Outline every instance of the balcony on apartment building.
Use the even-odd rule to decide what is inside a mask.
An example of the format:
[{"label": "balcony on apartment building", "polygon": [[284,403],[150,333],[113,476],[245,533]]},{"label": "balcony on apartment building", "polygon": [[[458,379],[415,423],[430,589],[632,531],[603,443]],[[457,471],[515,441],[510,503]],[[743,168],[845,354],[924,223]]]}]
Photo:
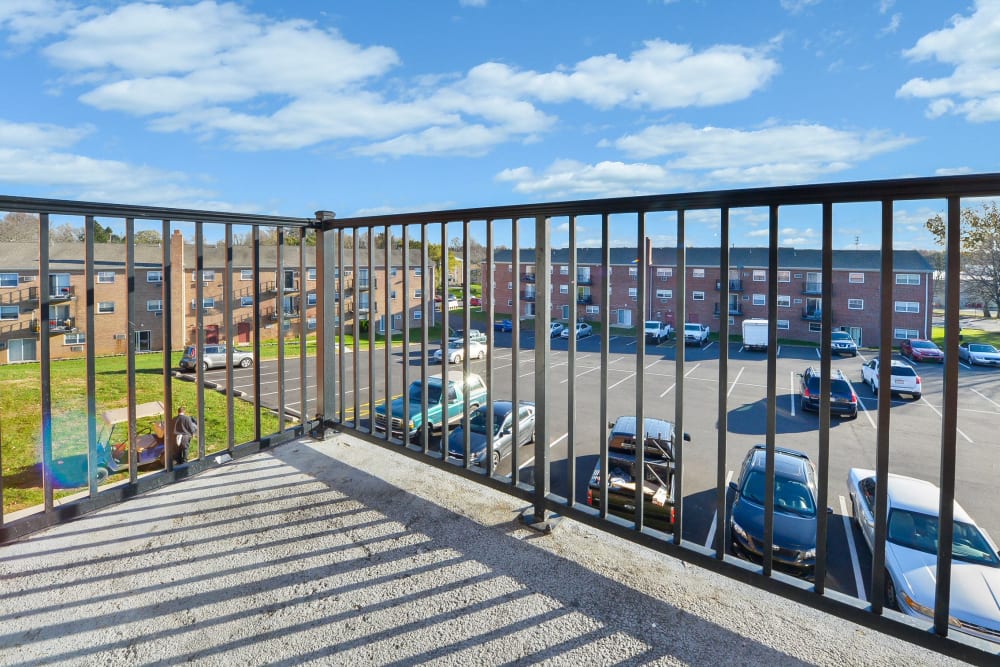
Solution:
[{"label": "balcony on apartment building", "polygon": [[578,272],[576,280],[577,284],[583,286],[589,286],[593,284],[593,280],[590,273],[583,274],[579,273]]},{"label": "balcony on apartment building", "polygon": [[[743,316],[744,314],[741,303],[730,303],[728,309],[728,315],[733,316]],[[714,309],[714,316],[718,318],[721,314],[721,309],[720,304],[716,303]]]},{"label": "balcony on apartment building", "polygon": [[536,292],[533,290],[525,290],[521,292],[521,299],[526,302],[534,302],[536,299]]},{"label": "balcony on apartment building", "polygon": [[49,295],[50,302],[58,302],[72,300],[76,300],[75,286],[71,285],[63,285],[61,286],[52,286]]},{"label": "balcony on apartment building", "polygon": [[813,321],[818,322],[822,320],[822,312],[820,308],[815,308],[805,307],[802,311],[802,319],[808,321]]},{"label": "balcony on apartment building", "polygon": [[591,305],[593,302],[593,298],[591,294],[578,294],[576,300],[578,304],[587,305]]},{"label": "balcony on apartment building", "polygon": [[820,281],[807,280],[803,282],[802,294],[813,295],[822,295],[822,282]]},{"label": "balcony on apartment building", "polygon": [[524,282],[531,283],[535,283],[535,274],[532,272],[529,272],[522,274],[521,279]]},{"label": "balcony on apartment building", "polygon": [[[77,332],[75,318],[70,317],[68,318],[52,318],[48,320],[49,330],[50,335],[70,333]],[[33,331],[37,333],[41,332],[41,320],[34,319],[31,325]]]},{"label": "balcony on apartment building", "polygon": [[[743,285],[743,281],[739,279],[729,279],[728,282],[728,288],[730,292],[742,292],[744,289]],[[715,288],[717,292],[721,290],[722,281],[717,278]]]}]

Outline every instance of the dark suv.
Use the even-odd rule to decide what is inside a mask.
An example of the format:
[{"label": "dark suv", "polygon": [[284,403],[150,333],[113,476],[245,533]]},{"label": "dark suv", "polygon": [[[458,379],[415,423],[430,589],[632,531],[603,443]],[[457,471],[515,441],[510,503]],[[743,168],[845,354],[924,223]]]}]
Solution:
[{"label": "dark suv", "polygon": [[[847,380],[842,371],[834,369],[830,381],[831,394],[830,399],[830,413],[845,417],[856,418],[858,414],[858,398],[852,384]],[[800,391],[800,406],[802,410],[819,411],[820,401],[821,378],[819,370],[809,367],[801,374]]]},{"label": "dark suv", "polygon": [[[817,515],[817,479],[815,467],[807,455],[799,451],[776,447],[774,459],[774,501],[772,558],[775,565],[805,576],[811,575],[815,567]],[[738,554],[758,562],[763,558],[766,487],[766,445],[756,445],[749,451],[742,464],[738,481],[730,482],[730,489],[735,492],[731,514],[730,526],[732,543]]]}]

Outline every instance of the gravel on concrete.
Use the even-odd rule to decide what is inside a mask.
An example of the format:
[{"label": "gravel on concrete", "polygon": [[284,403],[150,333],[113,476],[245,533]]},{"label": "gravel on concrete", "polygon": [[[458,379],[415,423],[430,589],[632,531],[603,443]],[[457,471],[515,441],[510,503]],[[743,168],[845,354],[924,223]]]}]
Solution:
[{"label": "gravel on concrete", "polygon": [[345,435],[318,441],[303,439],[226,465],[0,548],[0,665],[268,664],[403,665],[426,663],[449,665],[518,664],[585,665],[638,664],[687,665],[947,665],[954,660],[631,544],[568,519],[545,536],[525,528],[518,518],[524,502]]}]

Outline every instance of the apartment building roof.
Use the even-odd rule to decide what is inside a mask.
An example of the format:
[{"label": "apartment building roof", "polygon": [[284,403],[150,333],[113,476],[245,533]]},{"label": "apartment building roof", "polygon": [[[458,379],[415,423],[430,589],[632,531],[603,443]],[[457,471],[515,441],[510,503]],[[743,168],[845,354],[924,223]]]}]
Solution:
[{"label": "apartment building roof", "polygon": [[[838,270],[879,270],[881,266],[881,254],[879,250],[861,250],[837,249],[833,252],[833,267]],[[820,269],[822,265],[822,251],[818,249],[800,249],[789,247],[781,247],[778,252],[778,265],[783,269]],[[769,252],[767,247],[735,247],[730,249],[730,266],[746,268],[768,268]],[[896,250],[893,254],[893,263],[895,271],[933,272],[933,267],[925,257],[915,250]],[[691,247],[686,250],[687,265],[694,267],[717,267],[719,263],[719,247]],[[610,264],[634,266],[639,255],[635,247],[610,247]],[[652,248],[651,265],[656,266],[677,266],[677,248]],[[577,261],[579,265],[595,266],[602,264],[602,250],[598,248],[577,248]],[[551,261],[555,264],[565,264],[570,261],[569,248],[553,248]],[[513,250],[498,250],[495,255],[496,263],[510,263],[513,258]],[[533,263],[535,259],[535,249],[521,249],[519,253],[521,263]]]}]

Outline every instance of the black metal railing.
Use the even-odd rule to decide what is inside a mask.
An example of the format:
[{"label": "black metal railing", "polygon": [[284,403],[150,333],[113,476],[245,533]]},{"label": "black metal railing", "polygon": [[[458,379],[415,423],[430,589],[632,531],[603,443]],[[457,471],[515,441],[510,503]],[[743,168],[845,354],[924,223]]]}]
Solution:
[{"label": "black metal railing", "polygon": [[808,321],[817,322],[822,321],[823,317],[822,311],[818,309],[812,309],[807,307],[802,309],[802,319]]},{"label": "black metal railing", "polygon": [[[744,314],[743,311],[742,304],[730,304],[728,308],[728,315],[733,316],[741,316]],[[714,307],[714,317],[720,317],[722,310],[720,304],[716,303]]]},{"label": "black metal railing", "polygon": [[[787,391],[787,366],[773,343],[755,370],[761,375],[732,394],[728,339],[736,333],[724,316],[690,361],[684,345],[647,351],[642,323],[652,318],[649,254],[640,252],[649,237],[676,237],[675,296],[687,295],[687,213],[719,217],[719,273],[730,269],[730,210],[760,207],[768,209],[767,304],[778,303],[780,270],[779,254],[779,231],[785,207],[815,210],[822,237],[819,260],[821,308],[812,310],[824,332],[833,330],[833,205],[870,202],[878,212],[882,251],[871,270],[882,277],[876,324],[866,324],[865,341],[878,343],[879,383],[890,387],[894,329],[908,326],[907,314],[893,312],[894,267],[893,211],[902,204],[946,200],[945,307],[942,319],[946,349],[958,348],[961,203],[1000,195],[1000,174],[673,194],[348,218],[285,218],[0,197],[0,210],[39,214],[42,233],[37,248],[42,284],[47,280],[48,215],[76,216],[92,230],[83,246],[92,251],[95,220],[132,230],[137,219],[163,225],[162,238],[169,238],[178,220],[196,227],[196,267],[171,267],[169,249],[164,247],[159,395],[171,412],[171,351],[183,347],[185,331],[203,338],[208,316],[173,306],[169,284],[186,269],[207,269],[202,225],[290,228],[316,234],[314,263],[317,270],[316,391],[311,397],[305,383],[285,396],[284,363],[297,359],[304,377],[307,344],[298,346],[299,356],[286,358],[278,336],[277,379],[263,379],[259,364],[253,364],[252,433],[238,438],[233,393],[206,392],[201,369],[196,370],[199,420],[210,401],[227,400],[221,434],[199,434],[199,454],[188,474],[206,468],[205,455],[216,445],[238,456],[323,425],[504,491],[529,503],[528,524],[544,528],[557,513],[801,602],[949,654],[983,661],[996,655],[961,641],[941,641],[887,608],[887,514],[890,450],[910,452],[913,443],[889,427],[898,416],[890,391],[859,393],[876,428],[852,430],[867,420],[831,426],[830,382],[833,355],[829,339],[816,335],[821,384],[818,417],[802,429],[779,428],[779,391]],[[763,445],[771,476],[781,435],[782,446],[800,444],[817,465],[815,507],[836,509],[816,512],[812,576],[794,582],[777,575],[784,552],[774,526],[779,507],[772,476],[765,485],[759,556],[745,561],[731,554],[731,494],[725,479],[745,455],[746,432]],[[587,329],[554,344],[551,337],[553,229],[568,226],[569,275],[577,275],[576,218],[593,219],[602,237],[600,258],[590,268],[611,277],[610,239],[635,234],[636,280],[605,281],[595,292],[602,309]],[[129,497],[153,484],[131,469],[122,485],[98,483],[98,443],[88,436],[86,450],[92,461],[83,499],[56,506],[51,425],[40,416],[53,413],[51,350],[39,339],[42,393],[38,407],[44,511],[0,525],[0,540],[10,540],[38,528]],[[923,387],[941,417],[933,455],[920,457],[919,468],[903,470],[938,483],[933,504],[944,509],[937,527],[939,544],[953,543],[956,488],[969,495],[986,484],[970,466],[958,467],[958,355],[946,355],[941,381]],[[415,240],[423,249],[417,261],[403,255],[402,341],[376,344],[378,326],[335,299],[336,270],[389,267],[391,246],[409,248]],[[447,266],[456,237],[468,258],[473,240],[485,247],[482,276],[517,276],[530,264],[538,286],[529,305],[527,290],[514,289],[488,299],[480,321],[471,310],[433,312],[434,266]],[[849,434],[864,441],[875,483],[871,558],[862,558],[861,587],[851,592],[829,566],[852,562],[839,530],[852,518],[837,502],[848,467],[858,465],[833,444]],[[489,438],[482,466],[472,462],[469,424],[473,406],[484,404],[490,422],[499,400],[534,403],[533,444],[496,461]],[[633,448],[623,469],[657,473],[629,489],[607,484],[609,462],[620,455],[608,427],[619,414],[648,430],[647,416],[671,422],[675,438],[658,438],[662,457],[647,447]],[[972,626],[950,625],[952,553],[945,548],[936,558],[932,632],[947,637]],[[429,369],[428,351],[447,345],[451,325],[466,332],[462,363]],[[124,356],[123,404],[136,405],[135,354]],[[676,297],[669,318],[676,323],[699,320],[698,304]],[[446,412],[435,415],[435,382],[458,389]],[[450,459],[444,447],[455,425],[464,425],[461,459]],[[783,320],[781,338],[811,340],[807,323]],[[968,456],[991,456],[975,443],[976,421],[962,425]],[[77,303],[80,332],[93,332],[94,305]],[[85,335],[85,359],[90,371],[102,343],[99,336]],[[394,314],[387,289],[368,303],[374,313]],[[981,523],[996,521],[983,507],[993,499],[967,495]],[[487,337],[483,359],[471,358],[473,329]],[[770,308],[768,338],[776,344],[781,308]],[[257,315],[253,334],[256,358],[268,327]],[[277,423],[263,422],[264,395],[273,397]],[[227,330],[233,325],[232,309],[224,305],[213,316]],[[170,481],[179,478],[167,459],[154,479]],[[416,402],[393,400],[416,385],[425,387]],[[306,269],[305,242],[287,256]],[[619,305],[625,292],[626,282],[642,298]],[[88,396],[98,397],[93,372],[86,372]],[[376,250],[375,234],[401,241]],[[565,324],[574,332],[581,320],[573,307]],[[408,282],[414,263],[422,269],[418,286]],[[290,405],[315,419],[291,420]],[[609,344],[611,338],[635,337],[636,345]],[[429,243],[442,248],[435,263],[426,254]],[[405,429],[405,442],[393,428],[377,429],[379,421]],[[519,443],[522,428],[515,419],[510,438]],[[171,321],[178,314],[195,320],[192,327]],[[470,268],[466,262],[462,279],[468,297]],[[894,466],[906,466],[913,457],[894,456]],[[87,272],[71,278],[84,289]],[[344,337],[328,325],[343,321]],[[261,275],[258,245],[253,275]],[[96,407],[89,405],[87,419],[96,422]],[[270,301],[280,310],[282,289]],[[722,303],[730,285],[719,282]],[[656,354],[654,369],[645,355]]]},{"label": "black metal railing", "polygon": [[[730,292],[742,292],[744,288],[743,287],[743,281],[739,279],[729,279],[728,282],[728,288]],[[721,290],[722,282],[721,280],[717,279],[715,288],[717,291]]]},{"label": "black metal railing", "polygon": [[521,277],[521,281],[529,283],[535,283],[535,277],[534,273],[524,273]]},{"label": "black metal railing", "polygon": [[593,285],[593,280],[590,274],[577,274],[577,284],[581,286],[589,286]]},{"label": "black metal railing", "polygon": [[593,299],[592,295],[586,294],[581,294],[583,295],[578,295],[576,300],[578,304],[589,305],[593,304]]}]

